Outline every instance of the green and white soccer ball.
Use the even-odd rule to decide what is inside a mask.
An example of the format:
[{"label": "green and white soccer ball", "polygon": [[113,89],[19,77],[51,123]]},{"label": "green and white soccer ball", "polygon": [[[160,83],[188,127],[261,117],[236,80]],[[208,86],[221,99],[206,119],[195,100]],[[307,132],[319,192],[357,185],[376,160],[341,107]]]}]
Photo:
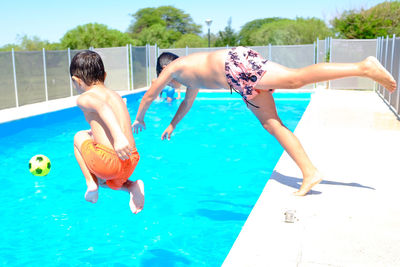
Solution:
[{"label": "green and white soccer ball", "polygon": [[50,172],[51,166],[50,159],[43,155],[36,155],[32,157],[29,162],[29,170],[33,175],[38,176],[44,176],[48,174]]}]

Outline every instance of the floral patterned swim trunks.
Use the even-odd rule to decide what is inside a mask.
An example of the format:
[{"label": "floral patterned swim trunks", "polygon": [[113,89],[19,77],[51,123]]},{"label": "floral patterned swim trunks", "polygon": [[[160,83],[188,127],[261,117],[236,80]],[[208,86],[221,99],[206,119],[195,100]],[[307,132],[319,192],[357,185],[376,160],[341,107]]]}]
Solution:
[{"label": "floral patterned swim trunks", "polygon": [[225,72],[227,79],[227,81],[231,89],[239,93],[248,104],[254,105],[247,101],[254,98],[258,94],[258,90],[254,89],[258,82],[266,72],[266,64],[268,60],[263,59],[260,54],[253,50],[246,47],[240,47],[232,48],[228,53],[227,58],[225,62]]}]

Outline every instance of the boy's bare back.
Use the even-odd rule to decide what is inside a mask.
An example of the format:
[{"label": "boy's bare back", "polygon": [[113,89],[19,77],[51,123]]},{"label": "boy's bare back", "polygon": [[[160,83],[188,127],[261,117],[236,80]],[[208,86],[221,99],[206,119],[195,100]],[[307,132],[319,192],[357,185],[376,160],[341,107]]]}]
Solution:
[{"label": "boy's bare back", "polygon": [[[125,103],[119,94],[103,86],[95,86],[95,87],[86,92],[82,94],[79,98],[91,98],[93,102],[93,100],[97,101],[101,104],[106,105],[111,108],[111,109],[114,114],[121,129],[128,141],[130,145],[135,148],[135,144],[132,131],[131,125],[131,121],[129,113]],[[95,142],[106,146],[112,148],[113,148],[113,139],[111,134],[105,124],[100,117],[98,113],[95,112],[83,111],[86,119],[90,125],[92,131],[93,137]]]},{"label": "boy's bare back", "polygon": [[166,67],[166,71],[163,73],[171,73],[173,79],[186,86],[189,88],[205,88],[212,89],[229,88],[227,82],[225,74],[225,61],[227,56],[228,50],[219,50],[214,52],[196,53],[178,59],[174,61]]}]

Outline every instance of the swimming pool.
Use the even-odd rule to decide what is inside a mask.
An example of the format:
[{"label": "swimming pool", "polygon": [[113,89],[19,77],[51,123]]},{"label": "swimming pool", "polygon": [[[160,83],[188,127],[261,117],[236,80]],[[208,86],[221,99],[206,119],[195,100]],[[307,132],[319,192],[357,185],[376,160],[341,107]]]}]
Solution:
[{"label": "swimming pool", "polygon": [[[180,102],[159,102],[152,104],[146,115],[147,130],[134,137],[141,157],[132,179],[141,179],[145,182],[146,198],[144,210],[138,215],[130,214],[128,194],[100,188],[98,204],[91,204],[84,200],[86,185],[73,153],[73,136],[78,130],[87,129],[87,125],[78,109],[74,108],[0,125],[0,168],[2,172],[0,194],[0,264],[12,266],[54,266],[220,266],[231,248],[253,206],[256,202],[283,151],[278,142],[265,131],[238,96],[227,93],[199,93],[192,109],[177,127],[170,141],[160,141],[161,135],[175,113]],[[310,93],[274,93],[279,115],[289,129],[294,130],[310,100]],[[51,159],[52,169],[49,175],[44,177],[33,177],[28,170],[28,161],[34,154],[45,154]],[[139,103],[136,95],[127,96],[130,113],[133,118]]]}]

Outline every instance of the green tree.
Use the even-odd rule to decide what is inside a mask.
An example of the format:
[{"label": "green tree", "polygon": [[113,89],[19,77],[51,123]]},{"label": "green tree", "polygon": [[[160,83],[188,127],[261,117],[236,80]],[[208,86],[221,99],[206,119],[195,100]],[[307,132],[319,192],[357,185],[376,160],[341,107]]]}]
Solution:
[{"label": "green tree", "polygon": [[306,19],[300,18],[295,19],[297,20],[283,19],[262,25],[256,32],[250,36],[250,42],[254,45],[266,45],[268,44],[277,45],[312,44],[317,38],[322,39],[331,35],[331,31],[322,20],[315,18]]},{"label": "green tree", "polygon": [[161,6],[157,8],[144,8],[139,10],[134,14],[131,15],[133,19],[128,29],[128,32],[132,38],[138,40],[140,45],[144,45],[148,43],[153,44],[158,43],[156,44],[163,48],[174,47],[176,42],[180,39],[182,35],[189,34],[199,34],[201,31],[201,25],[195,24],[190,16],[181,10],[171,6]]},{"label": "green tree", "polygon": [[31,37],[31,38],[26,35],[22,35],[24,36],[20,36],[16,37],[20,40],[20,44],[21,50],[28,51],[36,51],[43,50],[41,49],[48,47],[50,43],[46,40],[41,40],[39,37],[35,36]]},{"label": "green tree", "polygon": [[191,47],[207,47],[208,45],[208,40],[199,36],[195,34],[189,33],[191,34],[186,34],[181,37],[176,43],[175,41],[174,47],[178,48]]},{"label": "green tree", "polygon": [[13,47],[15,51],[20,51],[21,49],[21,47],[17,44],[7,44],[5,45],[1,47],[0,46],[0,51],[4,52],[5,51],[11,51]]},{"label": "green tree", "polygon": [[362,9],[359,11],[353,10],[345,11],[337,17],[331,21],[335,31],[339,37],[353,39],[370,39],[382,36],[391,35],[393,34],[400,35],[400,1],[391,1],[379,4],[367,10]]},{"label": "green tree", "polygon": [[60,49],[60,44],[58,43],[50,43],[50,42],[46,40],[42,40],[37,36],[30,37],[27,35],[21,35],[23,36],[18,35],[17,37],[18,43],[16,44],[8,44],[0,48],[0,51],[11,51],[12,47],[16,51],[39,51],[43,49],[44,48],[47,50],[55,50]]},{"label": "green tree", "polygon": [[127,33],[123,33],[117,30],[113,29],[109,29],[106,25],[95,23],[88,23],[90,24],[81,25],[67,32],[61,39],[61,47],[65,48],[78,49],[87,49],[91,47],[101,48],[108,47],[113,47],[124,46],[129,43],[136,44],[137,42],[130,38]]},{"label": "green tree", "polygon": [[232,19],[230,17],[228,20],[228,23],[224,30],[225,31],[219,31],[218,34],[217,40],[216,40],[214,45],[217,47],[225,46],[227,45],[232,46],[236,46],[238,43],[238,35],[236,34],[231,26]]},{"label": "green tree", "polygon": [[146,8],[138,10],[136,13],[131,15],[133,19],[127,31],[135,38],[145,29],[157,24],[164,26],[168,30],[172,30],[184,34],[190,33],[199,34],[201,31],[201,25],[195,24],[189,14],[184,13],[184,11],[171,6],[161,6],[157,8]]},{"label": "green tree", "polygon": [[242,26],[240,31],[238,35],[239,43],[244,46],[251,46],[256,44],[252,43],[251,36],[260,28],[265,24],[281,20],[283,20],[282,18],[274,17],[272,18],[257,19],[246,23],[246,24]]},{"label": "green tree", "polygon": [[160,24],[158,25],[166,26],[166,24],[161,18],[155,11],[155,8],[145,8],[138,10],[136,13],[131,15],[133,18],[131,24],[129,25],[128,32],[129,33],[134,37],[144,30],[144,29],[149,28],[153,25]]},{"label": "green tree", "polygon": [[173,45],[173,43],[179,39],[182,35],[180,32],[175,31],[171,30],[167,30],[164,26],[159,24],[156,24],[144,29],[143,29],[141,33],[137,36],[139,43],[139,45],[152,44],[156,44],[160,47],[163,48],[167,48]]}]

